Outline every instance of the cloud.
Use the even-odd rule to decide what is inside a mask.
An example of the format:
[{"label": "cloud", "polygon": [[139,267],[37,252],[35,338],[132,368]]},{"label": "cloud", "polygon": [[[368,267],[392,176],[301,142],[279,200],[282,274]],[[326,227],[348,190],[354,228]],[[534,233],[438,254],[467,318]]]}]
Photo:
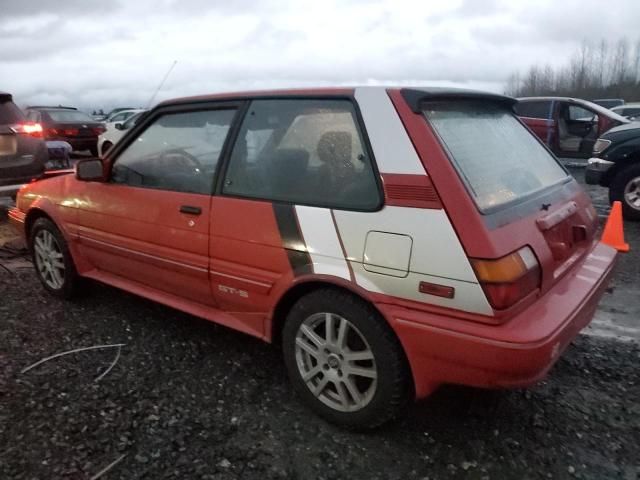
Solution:
[{"label": "cloud", "polygon": [[559,4],[550,0],[490,1],[453,0],[449,2],[382,0],[367,1],[361,0],[306,2],[291,0],[246,0],[230,1],[182,0],[94,1],[84,0],[52,1],[36,0],[28,3],[10,2],[4,5],[0,23],[0,89],[12,92],[19,103],[66,103],[89,109],[122,105],[145,106],[174,59],[179,61],[156,100],[178,96],[221,91],[292,86],[378,83],[401,84],[454,84],[501,91],[508,75],[536,63],[562,64],[585,38],[617,38],[626,34],[632,42],[638,36],[635,19],[640,18],[640,5],[634,0],[621,0],[606,7],[594,0],[568,0]]}]

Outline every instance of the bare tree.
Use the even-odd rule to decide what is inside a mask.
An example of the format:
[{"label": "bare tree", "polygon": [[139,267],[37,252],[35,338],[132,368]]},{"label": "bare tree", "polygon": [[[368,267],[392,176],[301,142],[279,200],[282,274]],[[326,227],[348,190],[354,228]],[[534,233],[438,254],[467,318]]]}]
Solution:
[{"label": "bare tree", "polygon": [[554,68],[549,65],[532,65],[522,77],[518,71],[512,74],[507,81],[506,90],[509,94],[516,96],[554,95],[571,96],[586,98],[618,97],[630,100],[640,100],[640,37],[631,49],[628,39],[622,37],[611,47],[605,38],[594,44],[584,40],[564,66]]}]

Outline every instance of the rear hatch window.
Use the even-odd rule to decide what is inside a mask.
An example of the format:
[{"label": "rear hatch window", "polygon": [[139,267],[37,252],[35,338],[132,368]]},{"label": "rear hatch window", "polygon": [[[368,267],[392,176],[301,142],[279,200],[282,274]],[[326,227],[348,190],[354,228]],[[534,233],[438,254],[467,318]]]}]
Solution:
[{"label": "rear hatch window", "polygon": [[21,110],[11,100],[6,98],[7,97],[0,96],[0,125],[9,125],[18,123],[24,120],[24,116]]},{"label": "rear hatch window", "polygon": [[481,212],[490,213],[530,196],[542,190],[565,181],[568,175],[564,169],[542,144],[527,130],[507,107],[495,103],[478,100],[428,101],[422,108],[424,114],[436,132]]},{"label": "rear hatch window", "polygon": [[93,119],[86,114],[82,112],[73,110],[50,110],[46,112],[51,117],[52,121],[59,123],[96,123]]}]

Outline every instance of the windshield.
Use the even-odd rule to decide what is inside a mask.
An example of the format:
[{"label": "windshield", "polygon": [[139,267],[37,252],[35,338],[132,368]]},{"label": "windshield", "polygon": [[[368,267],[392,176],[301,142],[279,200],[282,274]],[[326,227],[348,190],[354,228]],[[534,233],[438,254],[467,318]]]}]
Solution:
[{"label": "windshield", "polygon": [[508,203],[515,201],[566,179],[567,173],[550,153],[516,118],[511,111],[500,105],[474,100],[475,101],[431,102],[423,106],[423,113],[438,134],[452,161],[481,211],[486,212]]},{"label": "windshield", "polygon": [[94,121],[90,116],[82,112],[73,110],[50,110],[46,112],[49,113],[48,114],[54,122],[59,122],[63,123],[70,122],[89,122],[93,123]]}]

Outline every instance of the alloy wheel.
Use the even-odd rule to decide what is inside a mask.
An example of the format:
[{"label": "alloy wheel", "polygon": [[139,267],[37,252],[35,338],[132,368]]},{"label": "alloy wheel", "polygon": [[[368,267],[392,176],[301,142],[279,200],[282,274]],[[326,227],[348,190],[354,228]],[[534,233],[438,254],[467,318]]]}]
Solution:
[{"label": "alloy wheel", "polygon": [[313,395],[330,408],[343,412],[354,412],[362,409],[370,402],[376,392],[378,373],[373,352],[369,344],[359,330],[348,320],[336,314],[324,312],[311,315],[301,323],[295,338],[295,354],[297,367],[302,379]]},{"label": "alloy wheel", "polygon": [[39,230],[34,239],[34,249],[36,266],[38,273],[44,282],[51,288],[57,290],[61,289],[64,285],[65,269],[62,250],[54,235],[46,229]]},{"label": "alloy wheel", "polygon": [[624,191],[624,198],[626,203],[632,208],[636,210],[640,210],[640,177],[635,177],[630,180],[626,185]]}]

